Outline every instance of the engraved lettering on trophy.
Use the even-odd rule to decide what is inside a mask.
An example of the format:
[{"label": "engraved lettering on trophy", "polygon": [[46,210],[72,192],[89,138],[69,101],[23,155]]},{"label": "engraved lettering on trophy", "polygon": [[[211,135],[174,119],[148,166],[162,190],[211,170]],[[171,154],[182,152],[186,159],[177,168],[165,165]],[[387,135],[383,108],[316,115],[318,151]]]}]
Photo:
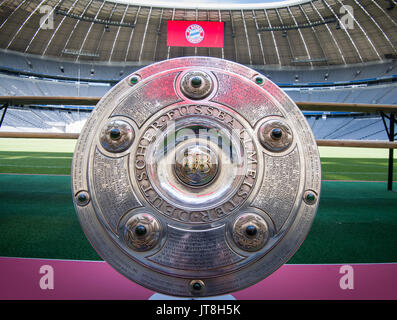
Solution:
[{"label": "engraved lettering on trophy", "polygon": [[298,150],[296,149],[287,155],[280,157],[275,157],[264,155],[266,165],[263,183],[256,197],[252,203],[252,205],[259,208],[263,208],[272,218],[278,231],[286,221],[293,207],[297,193],[300,180],[300,174],[299,165],[300,163]]},{"label": "engraved lettering on trophy", "polygon": [[128,177],[127,166],[127,156],[119,158],[111,158],[104,155],[97,150],[95,151],[94,161],[93,190],[95,190],[96,200],[102,209],[101,211],[112,230],[116,233],[117,226],[122,215],[129,210],[139,207],[140,204],[132,190]]},{"label": "engraved lettering on trophy", "polygon": [[[150,115],[164,107],[175,103],[182,100],[177,95],[174,89],[174,82],[175,76],[179,73],[173,72],[155,78],[139,87],[132,88],[133,92],[124,99],[115,109],[112,114],[112,116],[119,115],[129,116],[137,122],[138,126],[141,126]],[[162,100],[161,104],[157,103]]]},{"label": "engraved lettering on trophy", "polygon": [[[249,133],[237,119],[230,114],[223,110],[214,106],[198,105],[190,105],[186,106],[179,106],[161,115],[150,124],[148,126],[145,132],[141,135],[135,155],[135,176],[143,195],[150,204],[168,217],[184,222],[199,223],[215,221],[228,215],[241,205],[248,197],[254,186],[257,174],[258,157],[255,145]],[[152,187],[147,170],[147,164],[145,158],[146,152],[150,145],[156,138],[156,133],[170,121],[174,121],[180,118],[196,114],[208,116],[220,120],[226,124],[232,124],[231,130],[236,129],[241,130],[238,134],[243,149],[246,156],[247,166],[244,177],[238,190],[228,199],[216,206],[203,211],[187,210],[183,210],[175,206],[166,200],[160,198],[156,191]],[[209,169],[209,155],[205,154],[188,154],[183,160],[184,169],[194,172],[206,173]]]},{"label": "engraved lettering on trophy", "polygon": [[[241,80],[241,78],[235,77],[224,73],[216,72],[216,76],[219,82],[218,92],[216,94],[212,99],[214,101],[228,106],[229,107],[236,109],[253,125],[260,119],[266,116],[273,115],[281,115],[280,111],[277,107],[271,100],[268,95],[261,91],[254,89],[253,85]],[[249,101],[250,108],[245,107],[248,100]]]},{"label": "engraved lettering on trophy", "polygon": [[231,250],[225,240],[224,233],[224,226],[214,229],[197,232],[189,232],[168,226],[168,239],[162,250],[150,257],[149,259],[159,264],[178,269],[189,270],[208,270],[228,266],[245,259]]}]

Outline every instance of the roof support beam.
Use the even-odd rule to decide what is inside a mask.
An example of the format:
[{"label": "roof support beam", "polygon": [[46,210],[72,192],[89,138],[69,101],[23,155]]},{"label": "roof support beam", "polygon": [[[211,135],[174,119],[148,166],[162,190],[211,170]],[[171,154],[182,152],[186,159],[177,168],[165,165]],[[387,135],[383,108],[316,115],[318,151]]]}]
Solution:
[{"label": "roof support beam", "polygon": [[142,41],[139,55],[138,60],[140,63],[141,59],[143,50],[146,36],[147,31],[151,15],[152,11],[152,7],[151,6],[148,14],[148,15],[144,32]]},{"label": "roof support beam", "polygon": [[396,26],[397,26],[397,22],[387,13],[388,12],[384,10],[376,1],[372,0],[371,0],[374,5],[376,5],[379,10],[382,11],[382,12],[390,21],[392,23]]},{"label": "roof support beam", "polygon": [[[54,32],[52,33],[51,37],[48,42],[44,49],[44,52],[43,50],[42,55],[45,55],[49,47],[49,46],[54,38],[54,37],[57,33],[66,18],[64,15],[61,21],[58,25]],[[71,7],[69,9],[67,13],[70,13],[76,5],[77,4],[79,0],[75,0]]]},{"label": "roof support beam", "polygon": [[33,15],[41,6],[46,0],[42,0],[37,6],[25,20],[17,31],[9,42],[5,49],[8,49],[11,45],[18,35],[22,30],[25,25],[30,19]]},{"label": "roof support beam", "polygon": [[[321,51],[324,58],[326,58],[328,65],[328,58],[324,51],[320,41],[318,37],[316,29],[312,26],[311,28],[315,39],[316,39],[317,44],[319,47]],[[302,13],[305,17],[306,21],[310,24],[311,24],[311,22],[308,16],[301,5],[299,5],[299,8]]]},{"label": "roof support beam", "polygon": [[[71,39],[74,32],[79,24],[81,20],[77,20],[71,32],[70,32],[68,37],[62,50],[60,55],[63,55],[63,53],[68,45]],[[83,16],[87,11],[91,4],[92,4],[93,0],[90,0],[86,6],[85,6],[84,10],[80,16]]]},{"label": "roof support beam", "polygon": [[[170,54],[171,46],[168,46],[167,51],[167,59],[171,58],[170,57]],[[175,14],[175,8],[173,8],[172,15],[172,20],[174,20]]]},{"label": "roof support beam", "polygon": [[[218,14],[219,22],[222,22],[221,14],[220,10],[218,10]],[[221,50],[222,59],[224,59],[224,47],[222,47]]]},{"label": "roof support beam", "polygon": [[[92,21],[87,32],[86,33],[80,48],[78,52],[78,54],[75,60],[77,63],[78,59],[79,61],[80,55],[84,47],[85,43],[92,28],[94,24]],[[97,19],[97,18],[103,7],[106,2],[104,1],[101,5],[96,14],[94,18],[94,20]]]},{"label": "roof support beam", "polygon": [[[126,62],[128,57],[128,55],[130,48],[132,39],[135,29],[134,27],[131,31],[128,44],[127,47],[126,54],[125,52],[124,62]],[[141,7],[139,7],[137,11],[137,13],[135,17],[133,25],[134,24],[135,26],[140,13]],[[109,62],[111,61],[109,58]]]},{"label": "roof support beam", "polygon": [[[341,49],[339,45],[329,27],[327,24],[324,24],[330,35],[330,36],[334,43],[339,53],[344,64],[346,64],[346,61]],[[324,23],[324,18],[313,3],[311,1],[310,4],[311,5],[313,9]]]},{"label": "roof support beam", "polygon": [[[32,43],[41,29],[42,27],[46,22],[47,21],[43,19],[42,23],[40,25],[36,31],[34,35],[31,39],[24,51],[24,53],[27,53]],[[54,12],[56,8],[63,0],[59,0],[56,6],[52,7],[52,9],[48,14],[49,16],[53,15]]]},{"label": "roof support beam", "polygon": [[[117,41],[121,27],[122,26],[118,26],[118,28],[114,39],[112,45],[111,51],[109,56],[109,60],[110,62],[113,55],[114,50],[116,41]],[[122,18],[121,23],[124,23],[124,20],[129,7],[129,5],[127,5],[124,10]]]},{"label": "roof support beam", "polygon": [[[289,47],[291,57],[294,57],[295,55],[293,50],[288,36],[286,36],[286,38],[288,45],[288,49]],[[276,9],[274,9],[281,25],[283,25],[284,24],[280,14],[278,10]]]},{"label": "roof support beam", "polygon": [[[383,60],[382,59],[378,51],[371,40],[368,35],[364,30],[361,25],[354,16],[355,15],[351,15],[352,19],[354,20],[365,37],[374,51],[378,57],[379,60]],[[343,6],[343,3],[339,0],[335,0],[342,6]]]},{"label": "roof support beam", "polygon": [[[182,53],[181,57],[182,56],[185,56],[185,47],[181,47]],[[183,20],[186,20],[186,9],[182,10],[184,11],[183,18]]]},{"label": "roof support beam", "polygon": [[[106,31],[104,27],[104,29],[102,31],[100,38],[98,42],[98,44],[95,51],[95,54],[98,54],[99,53],[100,45],[101,47],[103,37]],[[107,20],[111,20],[114,13],[116,9],[117,5],[118,4],[114,4],[114,5],[111,12],[109,16],[109,19]]]},{"label": "roof support beam", "polygon": [[[271,33],[274,45],[276,52],[278,63],[281,67],[282,65],[278,48],[277,43],[275,38],[274,33],[272,30]],[[264,8],[264,12],[267,20],[270,27],[271,29],[272,27],[272,25],[268,16],[267,10],[265,9]]]},{"label": "roof support beam", "polygon": [[381,32],[385,39],[388,43],[395,53],[397,53],[396,47],[393,44],[389,38],[382,29],[376,21],[368,12],[357,0],[354,0],[354,1],[360,8],[371,20],[375,25],[380,32]]},{"label": "roof support beam", "polygon": [[243,10],[241,10],[241,14],[244,28],[247,44],[249,60],[250,65],[252,65],[252,61],[251,48],[248,35],[245,19]]},{"label": "roof support beam", "polygon": [[232,34],[233,41],[234,45],[235,61],[238,61],[237,49],[235,37],[236,37],[234,26],[232,13],[230,9],[229,11],[230,21],[231,22]]},{"label": "roof support beam", "polygon": [[[263,61],[263,64],[266,65],[266,61],[264,53],[262,41],[261,35],[257,30],[258,41],[259,39],[261,53]],[[260,29],[259,28],[256,17],[255,12],[256,11],[252,10],[253,19],[255,24],[256,30]]]},{"label": "roof support beam", "polygon": [[159,23],[157,29],[156,40],[155,47],[153,55],[153,61],[156,61],[157,51],[158,40],[161,33],[161,26],[163,15],[163,13],[164,9],[161,9],[161,13]]},{"label": "roof support beam", "polygon": [[17,7],[12,11],[10,15],[8,15],[8,16],[0,26],[0,31],[1,29],[14,14],[27,0],[22,0],[24,1],[21,1]]},{"label": "roof support beam", "polygon": [[[358,49],[356,44],[353,40],[350,34],[347,30],[346,28],[340,28],[343,29],[345,33],[348,37],[353,46],[360,61],[362,63],[364,62],[362,57]],[[343,24],[339,18],[339,17],[334,11],[330,5],[328,4],[326,0],[324,0],[322,1],[331,12],[338,21],[339,25],[341,25]]]},{"label": "roof support beam", "polygon": [[[305,51],[308,58],[310,60],[312,59],[308,48],[301,31],[299,27],[298,29],[297,29],[301,39],[304,45]],[[298,24],[296,20],[289,7],[287,7],[288,12],[292,18],[296,26],[297,25],[298,27]],[[313,66],[312,62],[310,62],[310,66]]]}]

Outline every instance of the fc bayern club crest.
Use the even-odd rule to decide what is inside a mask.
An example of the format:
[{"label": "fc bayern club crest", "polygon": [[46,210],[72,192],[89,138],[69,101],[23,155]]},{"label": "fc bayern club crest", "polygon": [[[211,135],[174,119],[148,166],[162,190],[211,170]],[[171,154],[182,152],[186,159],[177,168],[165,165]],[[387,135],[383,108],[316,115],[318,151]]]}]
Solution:
[{"label": "fc bayern club crest", "polygon": [[187,40],[191,43],[196,44],[201,42],[204,38],[204,31],[202,27],[200,25],[196,24],[191,24],[186,30],[185,35]]}]

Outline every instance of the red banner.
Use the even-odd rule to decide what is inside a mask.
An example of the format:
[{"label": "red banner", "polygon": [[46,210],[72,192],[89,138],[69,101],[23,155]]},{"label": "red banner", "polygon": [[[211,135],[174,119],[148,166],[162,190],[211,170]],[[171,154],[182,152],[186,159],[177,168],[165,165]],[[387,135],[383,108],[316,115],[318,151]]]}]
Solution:
[{"label": "red banner", "polygon": [[167,21],[167,46],[196,47],[216,47],[221,48],[224,44],[224,22],[193,21]]}]

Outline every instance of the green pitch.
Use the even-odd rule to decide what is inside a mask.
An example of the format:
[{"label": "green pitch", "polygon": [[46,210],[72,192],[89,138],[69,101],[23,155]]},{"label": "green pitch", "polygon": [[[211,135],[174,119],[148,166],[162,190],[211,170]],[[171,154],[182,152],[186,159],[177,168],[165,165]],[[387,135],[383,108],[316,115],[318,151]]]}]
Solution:
[{"label": "green pitch", "polygon": [[[72,202],[70,180],[71,163],[75,140],[13,139],[0,139],[0,198],[0,256],[93,260],[100,259],[84,236],[77,219]],[[360,263],[397,262],[397,192],[386,192],[386,182],[374,182],[387,180],[387,163],[388,151],[379,149],[339,148],[322,147],[320,153],[322,162],[323,180],[341,180],[339,181],[323,181],[321,199],[318,212],[309,235],[299,250],[289,263]],[[363,182],[347,182],[342,180],[355,180]],[[393,186],[397,190],[397,182]]]},{"label": "green pitch", "polygon": [[[56,174],[69,175],[71,171],[71,164],[76,140],[48,139],[10,139],[0,138],[0,172],[6,173],[49,174]],[[323,180],[350,180],[373,181],[383,181],[387,180],[388,150],[380,149],[346,148],[328,147],[320,147],[320,152],[322,163],[322,176]],[[397,168],[394,174],[394,181],[397,181]],[[395,157],[397,160],[397,151],[395,151]]]},{"label": "green pitch", "polygon": [[12,139],[0,138],[0,172],[5,173],[49,174],[65,174],[69,175],[71,170],[71,163],[76,140],[48,139]]}]

